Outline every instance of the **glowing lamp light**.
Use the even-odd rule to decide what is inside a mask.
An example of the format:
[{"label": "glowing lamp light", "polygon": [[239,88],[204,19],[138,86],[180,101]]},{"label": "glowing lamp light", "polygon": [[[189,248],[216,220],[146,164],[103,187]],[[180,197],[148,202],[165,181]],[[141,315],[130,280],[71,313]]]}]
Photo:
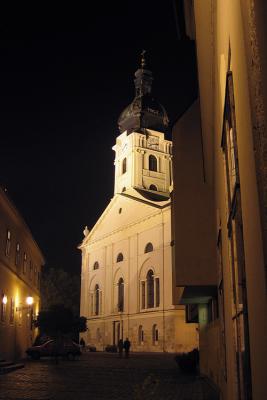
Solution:
[{"label": "glowing lamp light", "polygon": [[29,304],[29,306],[33,304],[33,297],[29,296],[26,298],[26,302],[28,306]]},{"label": "glowing lamp light", "polygon": [[2,302],[3,304],[7,304],[7,296],[5,295],[3,295]]}]

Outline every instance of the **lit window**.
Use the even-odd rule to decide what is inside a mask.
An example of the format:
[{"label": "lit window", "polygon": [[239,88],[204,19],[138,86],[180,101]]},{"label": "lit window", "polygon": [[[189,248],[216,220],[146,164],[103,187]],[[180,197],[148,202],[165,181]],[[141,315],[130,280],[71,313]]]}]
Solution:
[{"label": "lit window", "polygon": [[123,254],[121,253],[119,253],[117,257],[117,262],[119,262],[123,261]]},{"label": "lit window", "polygon": [[155,156],[151,155],[149,157],[149,170],[152,171],[157,171],[157,158]]}]

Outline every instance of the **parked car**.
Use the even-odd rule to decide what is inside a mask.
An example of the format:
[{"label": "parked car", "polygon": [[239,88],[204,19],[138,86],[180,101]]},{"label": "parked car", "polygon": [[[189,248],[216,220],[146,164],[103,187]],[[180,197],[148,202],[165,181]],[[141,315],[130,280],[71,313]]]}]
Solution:
[{"label": "parked car", "polygon": [[96,352],[96,347],[93,345],[88,344],[88,345],[85,346],[86,351],[92,352]]},{"label": "parked car", "polygon": [[40,345],[29,347],[26,351],[27,355],[36,360],[41,357],[54,356],[65,356],[69,358],[75,358],[75,356],[81,355],[80,345],[76,343],[71,340],[72,339],[67,339],[63,338],[65,339],[59,340],[51,339]]}]

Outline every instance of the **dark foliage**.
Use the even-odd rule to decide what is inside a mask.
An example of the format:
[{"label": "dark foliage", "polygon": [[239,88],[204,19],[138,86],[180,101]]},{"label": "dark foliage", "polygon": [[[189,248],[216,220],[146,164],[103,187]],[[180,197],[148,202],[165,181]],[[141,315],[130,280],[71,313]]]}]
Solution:
[{"label": "dark foliage", "polygon": [[72,310],[66,308],[62,305],[52,305],[49,309],[45,311],[41,311],[38,316],[36,321],[36,325],[40,330],[41,334],[46,334],[51,336],[55,336],[59,334],[76,334],[87,330],[86,322],[86,318],[82,317],[74,316]]}]

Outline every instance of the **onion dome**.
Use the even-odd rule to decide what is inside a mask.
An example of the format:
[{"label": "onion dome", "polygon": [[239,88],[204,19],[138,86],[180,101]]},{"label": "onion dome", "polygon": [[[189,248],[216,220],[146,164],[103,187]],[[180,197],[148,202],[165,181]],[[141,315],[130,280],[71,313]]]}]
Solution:
[{"label": "onion dome", "polygon": [[167,129],[169,120],[166,112],[163,106],[156,100],[155,100],[151,94],[153,77],[151,71],[145,68],[146,63],[144,57],[145,51],[142,51],[141,66],[135,73],[135,97],[130,105],[125,108],[118,120],[119,129],[121,133],[125,131],[129,134],[134,131],[142,132],[146,129],[151,129],[163,132]]}]

